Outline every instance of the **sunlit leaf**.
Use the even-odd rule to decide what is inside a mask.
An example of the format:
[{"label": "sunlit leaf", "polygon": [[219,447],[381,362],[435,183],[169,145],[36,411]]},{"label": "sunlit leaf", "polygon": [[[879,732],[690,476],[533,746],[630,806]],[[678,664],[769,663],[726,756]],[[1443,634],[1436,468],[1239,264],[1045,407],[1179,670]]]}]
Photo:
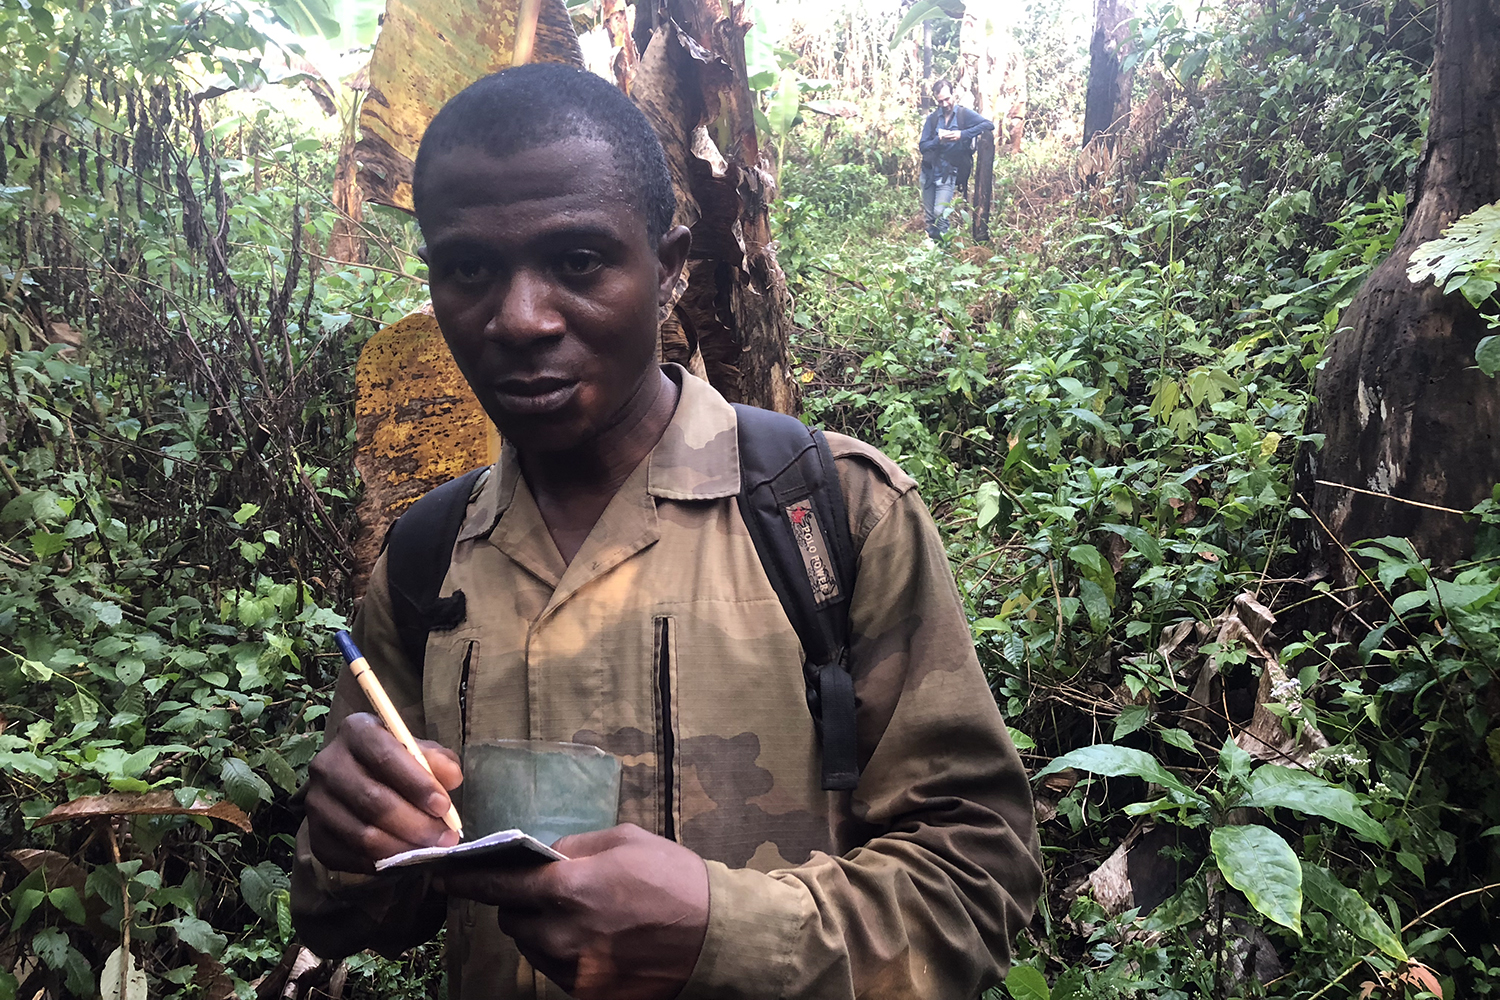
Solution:
[{"label": "sunlit leaf", "polygon": [[1201,801],[1197,793],[1166,769],[1150,754],[1144,751],[1107,744],[1098,744],[1076,750],[1054,759],[1036,775],[1037,779],[1070,767],[1106,776],[1133,776],[1164,787],[1194,801]]},{"label": "sunlit leaf", "polygon": [[1005,987],[1013,1000],[1050,1000],[1051,992],[1043,974],[1032,966],[1018,964],[1011,968],[1005,980]]},{"label": "sunlit leaf", "polygon": [[1306,901],[1330,914],[1347,930],[1375,946],[1396,960],[1405,961],[1409,957],[1399,938],[1385,921],[1366,901],[1363,896],[1339,883],[1328,870],[1303,860],[1301,865],[1303,878],[1303,890]]},{"label": "sunlit leaf", "polygon": [[1302,874],[1300,862],[1292,848],[1275,832],[1263,825],[1219,827],[1211,833],[1210,843],[1217,866],[1228,882],[1241,891],[1254,907],[1273,921],[1301,935]]},{"label": "sunlit leaf", "polygon": [[895,49],[899,44],[915,27],[926,21],[942,17],[957,19],[963,16],[965,6],[962,0],[918,0],[908,11],[896,28],[890,42],[890,48]]},{"label": "sunlit leaf", "polygon": [[1384,845],[1390,844],[1390,834],[1363,810],[1354,794],[1347,789],[1334,785],[1307,771],[1268,764],[1254,770],[1247,782],[1247,794],[1234,804],[1240,807],[1270,808],[1279,807],[1328,819],[1346,826],[1365,839]]}]

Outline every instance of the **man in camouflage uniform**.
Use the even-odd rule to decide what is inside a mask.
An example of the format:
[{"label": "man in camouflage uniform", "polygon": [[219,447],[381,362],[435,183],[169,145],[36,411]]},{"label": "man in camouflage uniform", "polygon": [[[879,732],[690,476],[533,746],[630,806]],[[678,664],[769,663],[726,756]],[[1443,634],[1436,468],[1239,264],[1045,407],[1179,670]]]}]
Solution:
[{"label": "man in camouflage uniform", "polygon": [[[428,638],[422,670],[407,660],[393,623],[385,559],[376,564],[355,637],[414,731],[427,734],[435,784],[374,719],[347,670],[340,680],[324,749],[314,761],[294,874],[293,913],[305,942],[329,957],[371,947],[392,955],[429,938],[446,919],[452,996],[620,998],[973,997],[1004,974],[1013,937],[1029,918],[1042,883],[1028,781],[979,668],[941,540],[910,479],[874,448],[830,433],[859,562],[850,618],[862,777],[853,793],[822,790],[816,734],[806,705],[800,644],[763,569],[734,499],[740,487],[735,412],[705,381],[655,360],[657,311],[669,299],[688,250],[688,230],[671,226],[672,195],[661,150],[640,112],[604,81],[560,66],[529,66],[484,79],[447,105],[424,137],[413,186],[430,266],[433,309],[459,365],[506,441],[500,460],[472,492],[441,594],[466,594],[466,620]],[[624,762],[619,827],[558,842],[570,860],[524,869],[372,875],[374,859],[454,839],[440,820],[461,780],[456,752],[468,741],[526,738],[598,744]]]}]

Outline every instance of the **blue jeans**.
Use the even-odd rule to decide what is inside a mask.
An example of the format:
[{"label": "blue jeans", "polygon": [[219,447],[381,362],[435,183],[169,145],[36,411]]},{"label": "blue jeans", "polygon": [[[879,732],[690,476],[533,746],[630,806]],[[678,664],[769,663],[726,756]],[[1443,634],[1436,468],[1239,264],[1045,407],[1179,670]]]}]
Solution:
[{"label": "blue jeans", "polygon": [[948,228],[946,209],[953,197],[956,187],[956,175],[940,179],[932,173],[924,172],[922,192],[922,197],[927,235],[936,241]]}]

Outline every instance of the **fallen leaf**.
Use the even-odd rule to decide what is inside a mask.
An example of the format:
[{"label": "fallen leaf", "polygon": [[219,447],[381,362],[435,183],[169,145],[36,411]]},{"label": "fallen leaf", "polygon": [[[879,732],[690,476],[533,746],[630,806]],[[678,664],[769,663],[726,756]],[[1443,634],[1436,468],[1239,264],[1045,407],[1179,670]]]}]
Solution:
[{"label": "fallen leaf", "polygon": [[37,827],[74,820],[81,820],[120,815],[179,815],[200,816],[222,820],[250,833],[252,827],[249,817],[233,803],[222,801],[210,804],[199,799],[187,807],[179,805],[169,790],[144,793],[117,792],[93,796],[84,796],[59,805],[35,823]]}]

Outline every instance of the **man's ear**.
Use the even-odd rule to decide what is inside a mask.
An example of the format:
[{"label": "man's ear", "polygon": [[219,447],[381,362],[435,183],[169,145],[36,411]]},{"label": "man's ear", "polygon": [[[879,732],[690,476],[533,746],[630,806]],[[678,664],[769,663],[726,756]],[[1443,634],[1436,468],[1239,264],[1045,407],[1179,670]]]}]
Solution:
[{"label": "man's ear", "polygon": [[430,260],[427,247],[425,243],[418,245],[415,251],[416,256],[425,264],[430,265]]},{"label": "man's ear", "polygon": [[672,302],[679,277],[686,262],[691,245],[691,233],[686,226],[676,226],[663,235],[660,239],[657,252],[659,263],[659,305],[666,306]]}]

